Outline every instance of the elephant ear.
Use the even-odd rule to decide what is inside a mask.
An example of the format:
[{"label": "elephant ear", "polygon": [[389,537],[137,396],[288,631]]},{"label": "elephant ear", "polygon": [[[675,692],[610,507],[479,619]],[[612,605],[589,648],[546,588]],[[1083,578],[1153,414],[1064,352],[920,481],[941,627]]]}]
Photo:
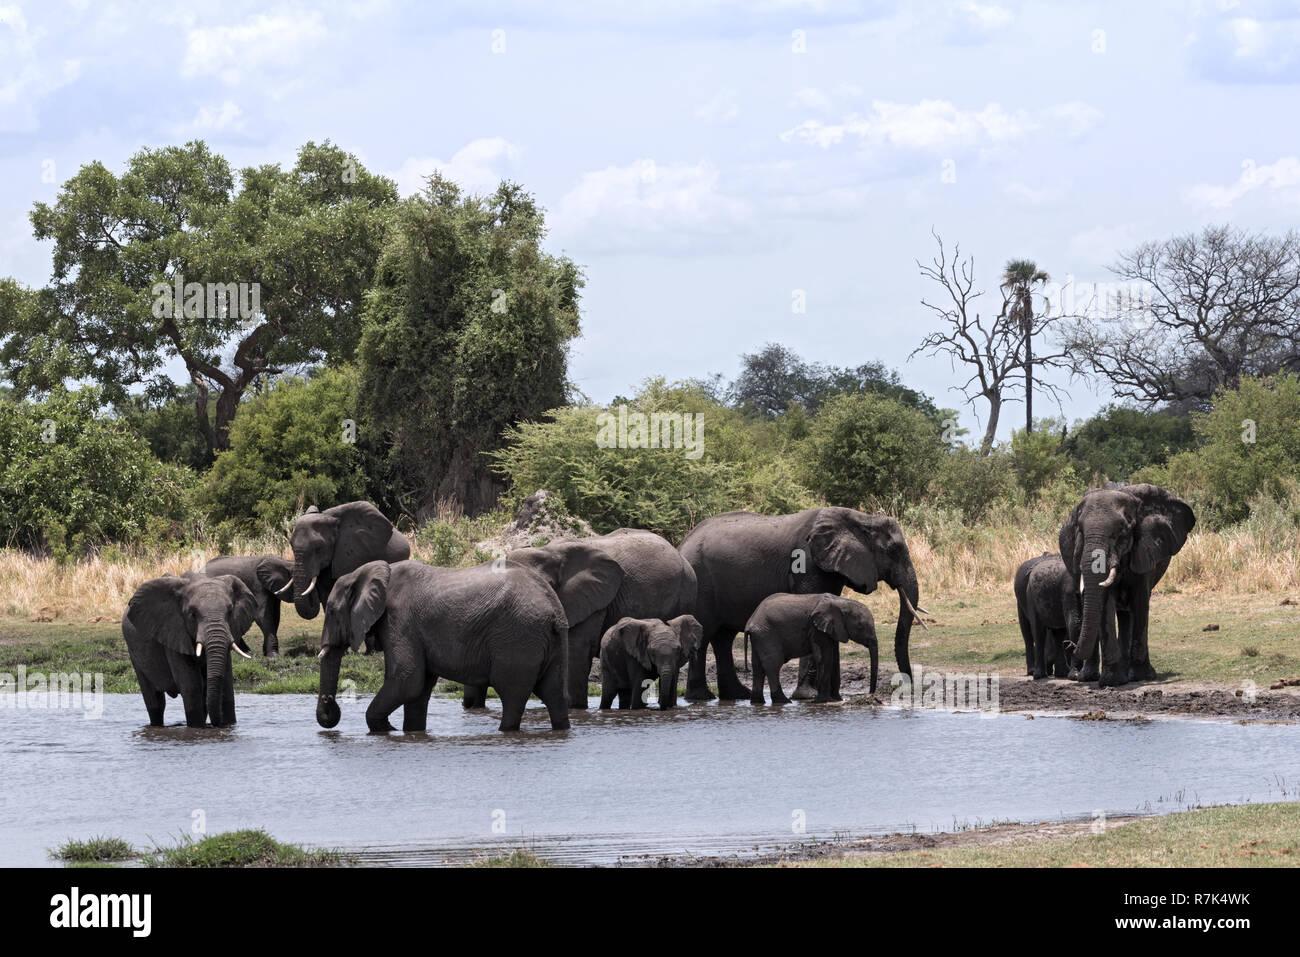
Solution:
[{"label": "elephant ear", "polygon": [[620,648],[630,657],[635,659],[645,670],[654,671],[654,665],[649,653],[649,641],[650,631],[647,623],[639,619],[623,618],[607,634],[606,639]]},{"label": "elephant ear", "polygon": [[866,593],[874,590],[879,577],[874,552],[865,529],[860,529],[844,514],[847,510],[821,509],[808,540],[813,561],[820,569],[840,575],[846,579],[855,590]]},{"label": "elephant ear", "polygon": [[257,611],[257,601],[252,592],[242,580],[232,575],[217,576],[230,589],[231,605],[228,621],[233,637],[239,639],[248,631],[256,617]]},{"label": "elephant ear", "polygon": [[838,603],[843,600],[828,594],[824,594],[814,607],[810,617],[816,630],[842,643],[846,643],[849,638],[841,607]]},{"label": "elephant ear", "polygon": [[357,569],[368,562],[380,559],[387,555],[394,531],[392,523],[372,504],[366,501],[355,501],[329,509],[325,513],[338,521],[333,555],[330,563],[331,573],[335,578]]},{"label": "elephant ear", "polygon": [[366,635],[386,611],[386,595],[392,567],[384,561],[375,561],[362,566],[357,572],[358,579],[350,594],[350,644],[354,652],[360,648]]},{"label": "elephant ear", "polygon": [[[263,588],[270,596],[274,597],[292,581],[292,566],[288,561],[278,556],[266,556],[257,565],[255,571],[256,576]],[[286,593],[287,597],[283,595],[277,597],[280,600],[292,602],[292,593]]]},{"label": "elephant ear", "polygon": [[694,616],[688,614],[676,617],[667,623],[678,637],[684,659],[690,659],[703,644],[703,627]]},{"label": "elephant ear", "polygon": [[1184,501],[1161,487],[1147,484],[1127,486],[1124,491],[1139,498],[1142,504],[1133,543],[1130,563],[1133,570],[1142,573],[1151,572],[1180,551],[1195,524],[1195,515]]},{"label": "elephant ear", "polygon": [[129,602],[126,617],[140,635],[158,642],[164,647],[183,655],[195,657],[195,640],[181,606],[181,597],[186,581],[172,574],[146,581],[135,592]]},{"label": "elephant ear", "polygon": [[1083,541],[1079,525],[1080,516],[1083,508],[1082,500],[1071,512],[1061,527],[1058,537],[1059,552],[1070,575],[1072,581],[1077,580],[1081,571]]},{"label": "elephant ear", "polygon": [[623,584],[625,573],[621,566],[598,547],[581,541],[561,543],[553,548],[538,549],[539,552],[554,552],[561,560],[553,584],[571,626],[578,624],[612,604]]}]

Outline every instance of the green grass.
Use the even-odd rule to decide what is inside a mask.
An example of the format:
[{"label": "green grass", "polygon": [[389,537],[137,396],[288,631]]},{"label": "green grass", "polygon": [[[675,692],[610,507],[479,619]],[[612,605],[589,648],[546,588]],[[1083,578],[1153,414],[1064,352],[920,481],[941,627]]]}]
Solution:
[{"label": "green grass", "polygon": [[199,840],[186,837],[176,847],[156,848],[141,860],[146,867],[199,868],[281,867],[287,868],[348,866],[354,862],[352,858],[335,849],[306,850],[300,846],[278,842],[263,830],[250,829],[212,835]]},{"label": "green grass", "polygon": [[472,866],[478,868],[545,868],[554,867],[555,865],[537,856],[529,850],[523,849],[516,849],[509,854],[484,858],[475,861]]},{"label": "green grass", "polygon": [[882,854],[855,855],[811,862],[807,866],[850,867],[1172,867],[1294,867],[1300,864],[1300,803],[1265,804],[1215,807],[1132,821],[1100,834],[1051,839],[1019,839],[1000,844],[986,844]]},{"label": "green grass", "polygon": [[86,840],[69,840],[55,848],[49,850],[50,857],[68,864],[91,866],[130,860],[139,856],[139,852],[128,842],[120,838],[108,836],[97,836]]}]

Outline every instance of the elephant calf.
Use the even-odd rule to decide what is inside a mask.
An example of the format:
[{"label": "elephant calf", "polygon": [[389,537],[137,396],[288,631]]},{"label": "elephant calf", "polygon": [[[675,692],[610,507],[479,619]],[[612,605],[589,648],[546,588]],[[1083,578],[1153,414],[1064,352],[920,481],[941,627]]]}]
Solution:
[{"label": "elephant calf", "polygon": [[1057,678],[1066,678],[1069,672],[1069,655],[1079,640],[1081,617],[1080,595],[1074,578],[1059,555],[1046,553],[1041,556],[1024,562],[1017,571],[1014,582],[1019,624],[1025,646],[1026,674],[1038,679],[1049,677],[1049,669]]},{"label": "elephant calf", "polygon": [[208,719],[216,727],[235,724],[235,713],[231,653],[232,649],[248,657],[235,643],[252,624],[256,608],[253,595],[238,577],[227,575],[210,577],[199,572],[189,572],[180,577],[168,575],[142,583],[130,600],[122,621],[123,634],[152,726],[163,724],[165,696],[182,697],[188,727],[203,727]]},{"label": "elephant calf", "polygon": [[779,594],[770,596],[761,603],[746,624],[745,633],[752,646],[752,664],[751,703],[764,704],[763,687],[765,678],[769,684],[773,703],[788,703],[779,683],[782,664],[795,658],[811,656],[816,674],[816,702],[840,701],[839,644],[852,640],[868,649],[870,656],[870,692],[875,693],[878,673],[878,646],[873,616],[867,606],[855,601],[826,593],[809,595]]},{"label": "elephant calf", "polygon": [[263,635],[263,656],[268,657],[279,657],[278,626],[280,622],[280,602],[293,603],[291,590],[292,568],[290,562],[278,556],[244,556],[218,557],[204,566],[203,573],[211,577],[226,574],[239,578],[252,593],[256,607],[255,621]]},{"label": "elephant calf", "polygon": [[600,644],[601,678],[602,684],[601,709],[609,709],[617,696],[620,709],[638,709],[646,707],[646,695],[655,678],[659,680],[659,708],[667,710],[676,706],[678,673],[700,646],[703,639],[703,629],[692,615],[682,615],[669,620],[623,618],[603,634]]}]

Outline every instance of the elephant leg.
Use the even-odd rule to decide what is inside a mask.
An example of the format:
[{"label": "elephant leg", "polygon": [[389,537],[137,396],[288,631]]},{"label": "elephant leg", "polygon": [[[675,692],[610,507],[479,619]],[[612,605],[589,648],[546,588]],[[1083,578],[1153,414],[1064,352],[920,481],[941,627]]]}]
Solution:
[{"label": "elephant leg", "polygon": [[[588,689],[593,657],[599,657],[599,640],[602,632],[603,612],[590,616],[569,631],[569,687],[566,691],[570,707],[577,710],[585,710],[588,706]],[[593,647],[597,653],[593,656]]]},{"label": "elephant leg", "polygon": [[818,673],[816,682],[817,694],[813,701],[820,702],[838,701],[842,700],[840,693],[840,678],[839,647],[835,642],[825,641],[820,656],[821,660],[817,668]]},{"label": "elephant leg", "polygon": [[647,705],[646,700],[650,687],[647,683],[647,674],[635,663],[631,663],[628,668],[627,680],[630,691],[630,710],[637,710],[644,709]]},{"label": "elephant leg", "polygon": [[467,684],[463,686],[462,706],[466,709],[478,709],[486,707],[487,689],[487,684]]},{"label": "elephant leg", "polygon": [[281,612],[279,599],[274,596],[267,596],[268,606],[262,628],[264,637],[263,646],[263,656],[269,658],[279,657],[278,632]]},{"label": "elephant leg", "polygon": [[758,644],[751,642],[751,693],[750,698],[751,704],[758,705],[766,704],[763,689],[765,680],[772,684],[771,679],[767,677],[762,656]]},{"label": "elephant leg", "polygon": [[633,692],[630,688],[620,687],[617,692],[618,698],[618,710],[630,710],[633,706]]},{"label": "elephant leg", "polygon": [[158,689],[137,666],[133,665],[149,718],[151,726],[160,726],[164,725],[165,697],[164,692]]},{"label": "elephant leg", "polygon": [[525,689],[497,687],[498,694],[502,703],[502,717],[498,729],[503,732],[519,731],[529,692]]},{"label": "elephant leg", "polygon": [[544,672],[534,691],[546,707],[550,716],[552,730],[566,730],[570,728],[568,689],[564,687],[563,675],[565,662],[561,661],[561,656],[557,653]]},{"label": "elephant leg", "polygon": [[710,637],[701,642],[700,646],[691,657],[688,665],[687,686],[683,696],[686,700],[693,701],[710,700],[715,697],[708,686],[706,678],[707,650],[712,639]]},{"label": "elephant leg", "polygon": [[721,635],[714,637],[713,646],[718,684],[718,697],[723,700],[735,700],[748,698],[751,692],[737,677],[733,654],[735,632],[724,631]]},{"label": "elephant leg", "polygon": [[370,733],[384,733],[396,730],[389,720],[389,716],[414,695],[405,693],[398,682],[393,677],[388,676],[366,710],[366,720]]},{"label": "elephant leg", "polygon": [[1033,630],[1034,639],[1032,676],[1036,681],[1048,677],[1046,664],[1047,644],[1050,634],[1050,630],[1040,624],[1036,624]]},{"label": "elephant leg", "polygon": [[199,659],[187,659],[181,667],[172,671],[183,702],[188,727],[205,727],[207,722],[206,697],[206,680]]},{"label": "elephant leg", "polygon": [[1026,676],[1033,676],[1035,645],[1032,628],[1027,613],[1024,609],[1018,609],[1018,621],[1025,648],[1026,670]]},{"label": "elephant leg", "polygon": [[1149,660],[1149,611],[1150,593],[1143,588],[1133,595],[1131,612],[1132,618],[1132,641],[1130,661],[1130,681],[1156,680],[1157,675]]},{"label": "elephant leg", "polygon": [[415,698],[405,703],[403,710],[403,732],[422,732],[427,730],[427,713],[431,693],[437,680],[437,675],[429,675],[426,679],[423,687]]},{"label": "elephant leg", "polygon": [[763,665],[764,671],[767,676],[772,704],[787,704],[792,700],[784,694],[781,684],[781,668],[784,663],[780,654],[770,650],[764,657]]},{"label": "elephant leg", "polygon": [[223,707],[224,717],[227,725],[232,725],[236,724],[234,683],[232,670],[225,684],[223,691]]},{"label": "elephant leg", "polygon": [[818,669],[813,657],[810,653],[809,655],[800,656],[798,678],[796,688],[792,695],[792,700],[812,700],[817,699]]},{"label": "elephant leg", "polygon": [[1103,628],[1103,646],[1101,650],[1102,667],[1098,680],[1098,687],[1109,687],[1122,685],[1128,681],[1128,666],[1127,655],[1122,652],[1121,637],[1117,629],[1114,597],[1108,597],[1105,615],[1102,622]]},{"label": "elephant leg", "polygon": [[610,682],[602,681],[602,692],[600,704],[599,706],[601,710],[609,710],[612,706],[613,702],[618,695],[618,689]]}]

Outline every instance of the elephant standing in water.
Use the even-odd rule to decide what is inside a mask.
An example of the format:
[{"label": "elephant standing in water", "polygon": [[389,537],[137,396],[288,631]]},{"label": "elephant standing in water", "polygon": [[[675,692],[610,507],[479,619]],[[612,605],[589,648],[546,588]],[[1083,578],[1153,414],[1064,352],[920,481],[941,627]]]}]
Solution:
[{"label": "elephant standing in water", "polygon": [[[375,506],[366,501],[355,501],[321,511],[313,505],[297,520],[289,537],[293,553],[293,600],[297,613],[305,620],[315,619],[322,604],[326,602],[337,579],[371,561],[380,560],[392,563],[410,559],[410,543]],[[368,643],[367,651],[374,650]]]},{"label": "elephant standing in water", "polygon": [[[696,596],[695,572],[670,543],[654,533],[636,529],[620,529],[604,535],[560,542],[540,548],[522,548],[506,553],[506,565],[530,568],[552,585],[564,608],[569,624],[569,702],[571,708],[586,709],[588,702],[588,681],[593,659],[599,657],[602,634],[625,617],[666,621],[694,611]],[[487,699],[485,686],[466,683],[463,700],[464,707],[482,707]]]},{"label": "elephant standing in water", "polygon": [[202,573],[211,577],[226,574],[233,575],[241,580],[253,595],[256,606],[255,620],[263,635],[263,655],[268,658],[279,656],[278,627],[280,620],[280,602],[293,602],[290,592],[292,565],[280,556],[267,555],[263,556],[241,556],[219,557],[208,562]]},{"label": "elephant standing in water", "polygon": [[[1195,516],[1186,502],[1164,489],[1150,483],[1089,489],[1063,525],[1059,535],[1059,551],[1072,580],[1081,581],[1083,594],[1079,643],[1072,659],[1070,677],[1085,681],[1097,678],[1100,688],[1157,677],[1149,661],[1148,630],[1151,591],[1166,571],[1173,555],[1180,551],[1195,524]],[[1096,654],[1100,641],[1102,668],[1098,674]]]},{"label": "elephant standing in water", "polygon": [[[696,527],[683,542],[679,550],[696,572],[698,587],[695,615],[703,627],[705,643],[691,662],[685,696],[689,701],[713,698],[706,681],[706,647],[711,644],[715,653],[719,698],[732,700],[750,697],[750,691],[737,678],[731,650],[735,639],[764,598],[780,593],[838,595],[846,585],[861,593],[871,593],[881,580],[899,592],[899,615],[893,643],[898,670],[911,676],[908,643],[913,621],[920,621],[919,595],[916,574],[899,524],[892,518],[839,507],[823,507],[778,517],[737,511],[709,518]],[[809,698],[816,696],[811,666],[794,697]]]},{"label": "elephant standing in water", "polygon": [[1026,674],[1038,679],[1054,676],[1060,678],[1068,677],[1069,655],[1078,642],[1080,626],[1080,597],[1076,578],[1070,574],[1059,555],[1046,554],[1024,562],[1017,571],[1014,582],[1019,625],[1025,645]]},{"label": "elephant standing in water", "polygon": [[144,582],[134,593],[122,618],[122,632],[152,726],[163,725],[165,696],[182,697],[188,727],[203,727],[208,719],[218,728],[236,723],[231,656],[232,649],[248,657],[236,644],[253,622],[256,609],[253,595],[240,579],[229,575],[211,577],[199,572],[189,572],[182,576],[167,575]]},{"label": "elephant standing in water", "polygon": [[384,683],[366,710],[366,722],[371,732],[390,732],[389,715],[400,706],[404,708],[403,731],[425,731],[429,697],[438,678],[489,685],[497,690],[502,704],[501,732],[518,730],[529,694],[537,694],[549,711],[552,730],[569,728],[565,681],[568,666],[567,625],[562,606],[548,583],[531,570],[489,563],[465,569],[436,568],[413,560],[392,564],[376,560],[338,579],[328,601],[322,638],[318,723],[327,729],[336,726],[341,716],[336,699],[341,658],[349,647],[356,651],[373,628],[384,654]]},{"label": "elephant standing in water", "polygon": [[659,683],[658,705],[662,711],[676,707],[678,672],[688,662],[702,639],[702,630],[693,615],[681,615],[669,621],[624,618],[602,635],[600,650],[602,693],[600,707],[608,710],[617,696],[620,709],[638,709],[646,707],[644,692],[656,678]]},{"label": "elephant standing in water", "polygon": [[839,645],[852,640],[868,649],[870,657],[870,692],[875,693],[878,673],[878,647],[874,619],[869,609],[862,603],[831,594],[809,595],[777,594],[765,599],[747,622],[745,633],[753,648],[752,704],[764,704],[763,687],[765,678],[770,687],[773,704],[788,702],[780,684],[780,671],[784,663],[797,657],[812,658],[816,689],[815,702],[840,701]]}]

